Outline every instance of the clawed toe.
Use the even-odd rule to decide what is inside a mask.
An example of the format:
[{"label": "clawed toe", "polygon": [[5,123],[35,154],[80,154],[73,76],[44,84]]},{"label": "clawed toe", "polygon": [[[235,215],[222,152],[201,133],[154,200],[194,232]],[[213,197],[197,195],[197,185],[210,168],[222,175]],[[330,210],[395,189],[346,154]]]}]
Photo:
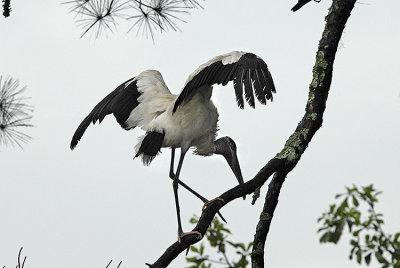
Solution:
[{"label": "clawed toe", "polygon": [[202,234],[200,232],[196,231],[192,231],[188,232],[183,232],[179,233],[178,231],[178,242],[181,243],[181,239],[185,236],[190,235],[194,235],[194,234],[198,236],[200,240],[201,238],[202,240]]},{"label": "clawed toe", "polygon": [[224,199],[220,198],[221,197],[217,197],[213,199],[205,202],[203,205],[202,210],[203,210],[211,203],[217,200],[222,201],[224,203],[225,203]]}]

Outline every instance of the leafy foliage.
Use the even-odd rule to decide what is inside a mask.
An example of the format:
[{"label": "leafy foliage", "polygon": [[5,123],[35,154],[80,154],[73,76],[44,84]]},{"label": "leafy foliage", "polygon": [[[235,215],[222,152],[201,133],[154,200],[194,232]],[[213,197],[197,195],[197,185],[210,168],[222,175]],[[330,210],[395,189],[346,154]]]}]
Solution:
[{"label": "leafy foliage", "polygon": [[[235,243],[227,239],[231,236],[231,231],[225,227],[224,223],[221,222],[215,217],[212,223],[206,233],[206,237],[211,247],[216,248],[221,257],[218,260],[212,259],[209,255],[205,253],[205,247],[202,242],[199,247],[191,246],[190,250],[195,256],[185,258],[190,265],[188,268],[209,268],[218,267],[214,265],[232,268],[245,268],[249,263],[248,258],[252,248],[253,243],[251,242],[247,244],[241,243]],[[238,260],[230,260],[227,255],[227,248],[234,249],[238,257]],[[195,225],[198,221],[198,217],[192,217],[189,221]]]},{"label": "leafy foliage", "polygon": [[349,259],[355,258],[359,264],[364,262],[369,265],[373,255],[383,268],[392,267],[400,268],[400,232],[393,235],[385,233],[382,228],[384,222],[382,214],[375,211],[375,205],[378,201],[377,196],[382,193],[376,190],[372,184],[365,187],[358,187],[354,185],[350,188],[346,186],[346,192],[335,196],[335,199],[340,200],[340,202],[330,205],[329,210],[322,215],[318,220],[323,226],[317,230],[323,235],[319,238],[321,243],[337,243],[341,237],[346,226],[353,237],[350,239],[351,248]]}]

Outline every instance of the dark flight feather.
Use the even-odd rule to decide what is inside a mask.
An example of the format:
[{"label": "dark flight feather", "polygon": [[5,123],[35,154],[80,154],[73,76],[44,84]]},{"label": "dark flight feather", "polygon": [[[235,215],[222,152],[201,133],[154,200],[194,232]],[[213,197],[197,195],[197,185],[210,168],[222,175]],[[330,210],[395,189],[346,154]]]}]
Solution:
[{"label": "dark flight feather", "polygon": [[[102,122],[106,115],[113,113],[118,122],[123,128],[127,129],[128,126],[125,123],[129,116],[131,112],[139,103],[136,99],[142,94],[137,90],[136,80],[132,78],[123,83],[119,86],[96,105],[86,118],[80,124],[74,134],[70,144],[70,148],[74,149],[88,127],[91,123]],[[129,82],[131,83],[127,86],[124,85]]]},{"label": "dark flight feather", "polygon": [[214,84],[221,84],[224,86],[230,81],[234,81],[234,86],[237,104],[240,108],[244,107],[243,95],[251,107],[255,107],[254,94],[255,92],[257,98],[262,104],[266,104],[266,99],[272,99],[272,92],[275,93],[275,87],[271,75],[265,62],[254,54],[250,53],[244,53],[236,62],[225,64],[223,64],[222,59],[212,63],[201,70],[189,81],[187,83],[175,102],[173,112],[175,112],[179,106],[190,100],[197,92],[206,86],[211,86]]}]

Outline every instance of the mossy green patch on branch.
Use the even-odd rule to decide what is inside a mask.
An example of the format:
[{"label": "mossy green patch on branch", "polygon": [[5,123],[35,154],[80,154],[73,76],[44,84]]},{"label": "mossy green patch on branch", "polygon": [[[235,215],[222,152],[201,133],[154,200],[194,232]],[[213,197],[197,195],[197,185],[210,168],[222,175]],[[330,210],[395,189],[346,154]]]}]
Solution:
[{"label": "mossy green patch on branch", "polygon": [[282,151],[278,153],[275,157],[279,159],[285,159],[289,161],[290,162],[294,161],[298,158],[299,154],[298,156],[296,149],[301,145],[301,135],[303,135],[299,132],[294,132],[289,138],[286,142],[284,147]]},{"label": "mossy green patch on branch", "polygon": [[313,114],[308,114],[306,117],[306,119],[310,119],[314,121],[314,119],[315,121],[318,115],[317,113],[311,113]]},{"label": "mossy green patch on branch", "polygon": [[312,103],[312,102],[315,98],[315,96],[312,90],[311,92],[310,90],[308,100],[308,104]]},{"label": "mossy green patch on branch", "polygon": [[299,132],[302,134],[304,139],[306,140],[307,138],[307,134],[308,136],[309,129],[305,128],[304,128]]},{"label": "mossy green patch on branch", "polygon": [[316,65],[321,67],[321,68],[325,70],[327,68],[328,64],[326,60],[325,59],[325,53],[322,51],[318,51],[317,55],[316,64]]},{"label": "mossy green patch on branch", "polygon": [[295,160],[297,157],[297,156],[296,152],[294,148],[289,146],[290,147],[286,147],[285,145],[285,148],[275,156],[278,159],[286,159],[291,162]]},{"label": "mossy green patch on branch", "polygon": [[329,31],[326,27],[322,35],[322,38],[327,38],[329,33]]},{"label": "mossy green patch on branch", "polygon": [[253,251],[252,251],[251,255],[257,255],[257,254],[259,255],[264,253],[264,247],[262,243],[260,241],[258,244],[253,247]]},{"label": "mossy green patch on branch", "polygon": [[311,83],[311,86],[314,90],[318,85],[318,77],[316,76],[315,75]]}]

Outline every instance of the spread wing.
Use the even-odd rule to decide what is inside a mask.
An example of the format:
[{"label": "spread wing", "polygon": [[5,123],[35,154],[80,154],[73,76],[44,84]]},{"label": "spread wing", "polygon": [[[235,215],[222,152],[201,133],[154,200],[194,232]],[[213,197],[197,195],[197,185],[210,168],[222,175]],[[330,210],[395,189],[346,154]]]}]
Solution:
[{"label": "spread wing", "polygon": [[91,123],[102,122],[106,115],[113,114],[122,128],[128,130],[137,126],[141,126],[152,120],[156,115],[165,110],[171,99],[175,99],[166,86],[161,74],[157,71],[152,70],[148,70],[135,77],[128,80],[120,85],[95,106],[92,111],[88,114],[80,124],[74,134],[71,141],[70,148],[74,149],[88,127]]},{"label": "spread wing", "polygon": [[202,65],[194,72],[188,78],[182,91],[175,102],[173,113],[181,105],[191,99],[198,91],[214,84],[222,84],[224,87],[229,81],[233,80],[237,103],[240,108],[244,107],[243,94],[251,107],[255,108],[254,96],[253,91],[261,104],[266,104],[266,100],[273,100],[272,93],[276,92],[272,77],[265,62],[259,57],[254,54],[240,51],[235,51],[214,58],[208,62]]}]

